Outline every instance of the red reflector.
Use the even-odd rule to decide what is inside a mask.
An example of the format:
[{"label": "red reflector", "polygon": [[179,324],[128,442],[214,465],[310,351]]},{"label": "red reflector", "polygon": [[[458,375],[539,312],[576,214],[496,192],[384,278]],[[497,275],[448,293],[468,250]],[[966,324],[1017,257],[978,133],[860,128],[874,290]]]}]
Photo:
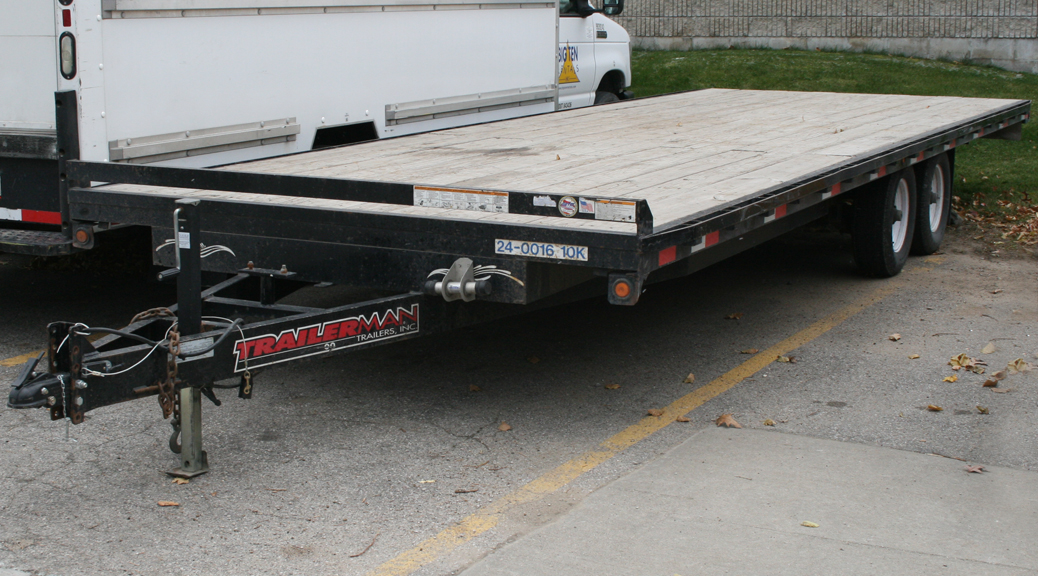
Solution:
[{"label": "red reflector", "polygon": [[22,210],[22,221],[27,222],[50,224],[62,224],[60,212],[27,210]]},{"label": "red reflector", "polygon": [[71,12],[69,9],[63,9],[62,12],[62,19],[64,27],[70,27],[72,23]]},{"label": "red reflector", "polygon": [[705,246],[708,247],[715,245],[719,242],[719,231],[714,231],[709,233],[705,237]]},{"label": "red reflector", "polygon": [[672,246],[659,252],[659,258],[658,262],[661,267],[673,262],[676,260],[676,246]]},{"label": "red reflector", "polygon": [[787,205],[783,204],[775,209],[775,219],[783,217],[787,214]]}]

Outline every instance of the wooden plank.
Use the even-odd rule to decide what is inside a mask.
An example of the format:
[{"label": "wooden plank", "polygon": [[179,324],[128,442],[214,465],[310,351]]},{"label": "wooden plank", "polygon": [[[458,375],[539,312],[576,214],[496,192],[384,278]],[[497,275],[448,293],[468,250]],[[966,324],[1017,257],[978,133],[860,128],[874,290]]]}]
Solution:
[{"label": "wooden plank", "polygon": [[[479,125],[227,166],[220,169],[378,181],[591,196],[646,198],[658,229],[728,203],[760,194],[762,190],[908,142],[932,131],[1012,104],[1010,100],[713,89]],[[633,225],[610,222],[485,213],[328,200],[286,198],[261,195],[119,186],[112,188],[138,192],[216,198],[372,212],[442,217],[469,221],[508,222],[550,227],[633,231]]]}]

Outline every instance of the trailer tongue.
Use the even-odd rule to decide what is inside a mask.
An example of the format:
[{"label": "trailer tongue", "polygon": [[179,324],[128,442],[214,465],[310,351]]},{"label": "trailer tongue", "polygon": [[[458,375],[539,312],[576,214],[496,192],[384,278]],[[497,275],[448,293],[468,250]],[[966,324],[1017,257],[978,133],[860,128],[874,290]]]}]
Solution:
[{"label": "trailer tongue", "polygon": [[[866,273],[883,277],[898,273],[909,253],[935,252],[948,218],[955,148],[980,137],[1018,139],[1031,105],[1026,101],[875,95],[707,90],[532,117],[203,170],[88,162],[60,158],[72,224],[84,246],[91,243],[94,222],[115,222],[152,226],[157,262],[171,267],[161,275],[178,282],[178,305],[141,316],[121,331],[67,323],[50,324],[47,356],[23,370],[10,395],[9,407],[49,407],[52,418],[79,423],[88,410],[147,396],[158,396],[165,417],[174,419],[170,447],[182,454],[178,475],[193,476],[209,468],[201,444],[200,398],[204,395],[219,405],[214,389],[236,388],[241,398],[251,397],[257,372],[264,367],[321,354],[383,344],[604,293],[612,304],[635,305],[645,284],[690,273],[802,225],[830,215],[846,222],[854,235],[855,258]],[[301,286],[322,281],[381,290],[386,296],[323,309],[288,305],[278,299]],[[229,279],[203,291],[201,270],[229,273]]]}]

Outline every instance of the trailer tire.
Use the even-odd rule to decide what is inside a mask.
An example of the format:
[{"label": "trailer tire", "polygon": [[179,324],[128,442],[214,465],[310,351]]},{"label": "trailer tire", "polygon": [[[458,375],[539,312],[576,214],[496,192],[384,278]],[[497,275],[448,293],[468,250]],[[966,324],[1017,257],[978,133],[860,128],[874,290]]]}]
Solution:
[{"label": "trailer tire", "polygon": [[597,105],[618,102],[620,99],[618,95],[612,92],[606,91],[597,91],[596,94],[594,104]]},{"label": "trailer tire", "polygon": [[952,183],[950,162],[946,154],[941,154],[928,161],[922,168],[917,186],[917,218],[911,254],[926,255],[935,253],[940,247],[946,228],[950,212],[951,190]]},{"label": "trailer tire", "polygon": [[853,235],[853,249],[855,262],[862,271],[868,275],[885,278],[898,274],[905,264],[910,253],[916,221],[916,203],[917,199],[914,173],[913,169],[905,169],[891,175],[876,185],[862,191],[854,200]]}]

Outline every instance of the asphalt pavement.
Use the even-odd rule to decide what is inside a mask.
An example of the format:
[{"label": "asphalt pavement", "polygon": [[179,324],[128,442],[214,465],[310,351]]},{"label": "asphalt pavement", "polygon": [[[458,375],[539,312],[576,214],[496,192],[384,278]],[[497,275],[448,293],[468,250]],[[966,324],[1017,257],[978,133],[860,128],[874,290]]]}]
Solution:
[{"label": "asphalt pavement", "polygon": [[[683,450],[705,450],[704,438],[777,439],[792,444],[828,441],[827,459],[807,459],[799,476],[768,457],[741,481],[721,462],[682,469],[691,484],[725,480],[710,493],[753,490],[772,481],[752,475],[775,472],[773,490],[819,494],[816,507],[790,497],[772,501],[785,515],[761,513],[758,523],[735,522],[766,498],[748,491],[745,507],[733,509],[725,533],[751,551],[761,530],[774,526],[775,562],[766,548],[750,559],[765,573],[793,549],[808,560],[825,549],[794,543],[824,539],[863,545],[862,522],[835,508],[819,479],[830,470],[846,473],[840,453],[874,464],[885,457],[899,473],[943,475],[908,489],[907,476],[862,469],[897,504],[915,494],[929,502],[990,484],[992,498],[1005,478],[1034,478],[1038,463],[1038,371],[1009,375],[993,390],[981,384],[1016,358],[1034,364],[1038,347],[1038,263],[1032,254],[972,242],[969,233],[953,233],[942,255],[912,259],[904,274],[889,280],[864,279],[855,272],[845,238],[804,232],[760,247],[687,278],[648,287],[637,307],[613,307],[598,299],[516,317],[439,336],[281,366],[259,375],[254,400],[243,401],[223,392],[224,406],[203,405],[205,445],[212,471],[184,485],[175,484],[163,473],[177,464],[166,447],[170,429],[153,398],[97,410],[79,427],[51,421],[43,411],[0,410],[0,569],[50,575],[139,574],[451,574],[480,566],[568,521],[619,485],[658,474]],[[0,361],[42,349],[46,322],[61,319],[117,328],[142,309],[171,303],[172,291],[115,270],[25,270],[25,259],[0,255]],[[704,509],[686,508],[687,528],[704,547],[690,561],[688,549],[658,546],[659,562],[627,573],[677,574],[728,570],[707,546]],[[1014,507],[991,499],[968,519],[952,514],[933,516],[958,538],[1032,512],[1023,490]],[[869,520],[869,530],[892,554],[950,555],[931,538],[893,547],[903,525]],[[1015,554],[990,548],[992,570],[1016,566],[1034,571],[1033,552],[1015,544]],[[987,362],[985,374],[952,370],[948,359],[961,353]],[[294,294],[297,304],[334,297],[334,287]],[[715,419],[729,413],[744,429],[717,432]],[[840,484],[856,503],[870,501],[858,482]],[[0,379],[12,379],[19,367],[0,364]],[[989,471],[978,475],[963,471],[967,465],[985,465]],[[978,554],[954,556],[956,562],[975,562]],[[652,501],[662,487],[636,495]],[[924,507],[912,505],[905,516],[916,517]]]}]

